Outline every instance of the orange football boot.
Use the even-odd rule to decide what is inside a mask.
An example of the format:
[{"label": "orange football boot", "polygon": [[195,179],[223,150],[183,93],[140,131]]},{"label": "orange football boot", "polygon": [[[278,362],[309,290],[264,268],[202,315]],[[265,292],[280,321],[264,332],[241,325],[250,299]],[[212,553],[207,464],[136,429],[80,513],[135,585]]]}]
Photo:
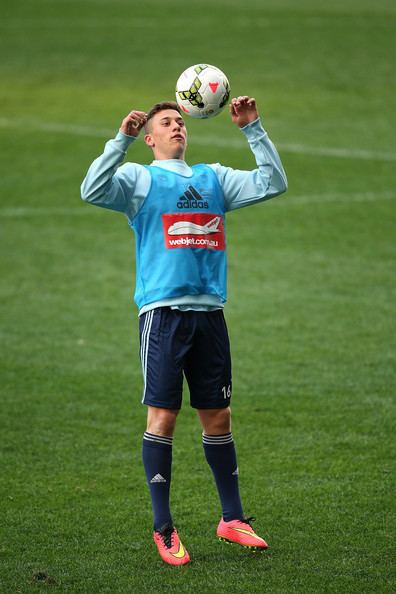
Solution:
[{"label": "orange football boot", "polygon": [[260,537],[255,533],[250,523],[255,519],[251,517],[243,520],[233,520],[226,522],[222,518],[217,528],[217,536],[219,540],[231,543],[236,543],[253,550],[260,551],[268,548],[268,544]]},{"label": "orange football boot", "polygon": [[165,525],[160,530],[153,533],[153,539],[157,546],[160,555],[163,561],[171,565],[179,566],[187,564],[190,560],[190,557],[187,551],[184,547],[179,538],[176,528],[170,525]]}]

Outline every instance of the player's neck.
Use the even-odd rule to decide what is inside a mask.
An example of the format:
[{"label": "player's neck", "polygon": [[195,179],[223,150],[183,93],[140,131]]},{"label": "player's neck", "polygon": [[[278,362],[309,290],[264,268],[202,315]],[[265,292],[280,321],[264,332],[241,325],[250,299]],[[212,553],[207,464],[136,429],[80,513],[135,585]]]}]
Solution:
[{"label": "player's neck", "polygon": [[157,151],[153,151],[154,160],[158,161],[165,160],[176,160],[185,161],[185,151],[183,150],[182,152],[178,151],[173,151],[165,152]]}]

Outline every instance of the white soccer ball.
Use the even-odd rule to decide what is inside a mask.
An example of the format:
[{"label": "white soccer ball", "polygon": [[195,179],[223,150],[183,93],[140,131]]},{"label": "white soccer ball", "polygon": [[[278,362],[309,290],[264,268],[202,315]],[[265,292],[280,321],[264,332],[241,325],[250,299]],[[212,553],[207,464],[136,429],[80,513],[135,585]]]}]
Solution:
[{"label": "white soccer ball", "polygon": [[230,92],[230,86],[227,77],[221,70],[214,66],[207,64],[197,64],[186,69],[180,76],[176,84],[176,101],[183,112],[194,118],[207,118],[216,116],[221,112],[229,100]]}]

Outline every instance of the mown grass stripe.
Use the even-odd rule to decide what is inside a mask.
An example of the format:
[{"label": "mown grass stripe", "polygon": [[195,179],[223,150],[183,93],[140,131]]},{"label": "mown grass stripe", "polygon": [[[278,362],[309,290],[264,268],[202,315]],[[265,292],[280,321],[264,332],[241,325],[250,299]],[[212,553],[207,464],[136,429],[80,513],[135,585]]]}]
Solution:
[{"label": "mown grass stripe", "polygon": [[[298,144],[277,142],[277,146],[280,151],[292,153],[335,158],[348,159],[369,160],[391,162],[396,162],[396,153],[343,147],[326,147]],[[29,119],[0,117],[0,127],[7,128],[27,128],[35,131],[60,133],[73,135],[104,138],[111,138],[115,136],[116,131],[113,129],[101,128],[57,122],[45,122]],[[200,145],[209,145],[237,149],[246,147],[246,141],[242,139],[234,139],[220,138],[217,136],[205,135],[190,138],[192,143]]]},{"label": "mown grass stripe", "polygon": [[[306,205],[326,203],[334,203],[341,202],[345,203],[354,202],[365,202],[396,199],[396,191],[384,191],[382,192],[340,193],[336,193],[304,195],[291,196],[287,195],[278,200],[274,200],[269,203],[276,205]],[[104,209],[94,208],[89,208],[82,203],[80,207],[64,207],[60,208],[56,207],[37,208],[31,207],[0,208],[0,217],[9,218],[36,217],[49,216],[76,216],[85,215],[102,212]]]}]

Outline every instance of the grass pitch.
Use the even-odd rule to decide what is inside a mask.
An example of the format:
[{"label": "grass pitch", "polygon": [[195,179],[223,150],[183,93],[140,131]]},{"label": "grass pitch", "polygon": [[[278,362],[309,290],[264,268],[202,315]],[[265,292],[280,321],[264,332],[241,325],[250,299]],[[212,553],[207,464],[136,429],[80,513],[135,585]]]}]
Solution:
[{"label": "grass pitch", "polygon": [[[0,591],[5,593],[47,591],[79,593],[224,592],[243,593],[393,592],[392,553],[394,527],[395,311],[395,82],[394,73],[396,9],[390,0],[335,1],[330,5],[316,1],[218,1],[194,3],[148,1],[141,9],[126,0],[28,1],[4,7],[1,24],[1,208],[1,393],[1,476]],[[234,94],[255,95],[266,127],[280,151],[290,181],[286,196],[228,215],[229,297],[226,312],[232,343],[234,371],[233,430],[239,457],[241,491],[246,513],[257,516],[256,529],[271,545],[263,556],[217,542],[214,533],[220,511],[212,478],[203,456],[198,422],[185,402],[175,435],[172,501],[174,518],[194,561],[180,571],[162,564],[151,541],[151,509],[139,452],[146,411],[140,404],[142,384],[138,355],[137,316],[133,305],[134,255],[132,236],[124,218],[80,203],[79,186],[88,167],[131,107],[146,109],[159,99],[172,98],[174,81],[187,65],[208,61],[226,71]],[[252,168],[253,159],[240,134],[224,113],[213,121],[187,122],[190,134],[189,162],[219,162],[238,168]],[[151,157],[141,141],[127,156],[146,163]]]}]

